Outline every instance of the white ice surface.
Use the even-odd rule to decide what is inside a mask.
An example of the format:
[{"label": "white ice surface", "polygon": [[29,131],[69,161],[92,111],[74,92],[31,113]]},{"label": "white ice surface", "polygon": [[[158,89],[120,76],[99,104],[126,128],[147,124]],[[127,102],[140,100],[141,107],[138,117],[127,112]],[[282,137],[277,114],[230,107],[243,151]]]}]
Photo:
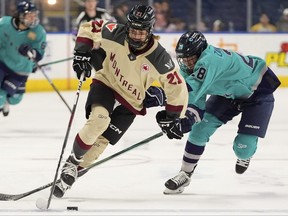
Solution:
[{"label": "white ice surface", "polygon": [[[39,197],[48,198],[50,192],[49,188],[16,201],[0,201],[0,215],[288,215],[288,101],[288,89],[281,88],[275,94],[276,101],[274,111],[267,134],[265,139],[260,139],[257,151],[246,173],[242,175],[237,175],[234,170],[236,158],[232,149],[232,143],[237,130],[238,117],[219,129],[212,137],[206,149],[192,178],[190,186],[180,195],[163,195],[164,182],[179,171],[187,134],[181,141],[169,140],[165,135],[143,146],[138,147],[96,167],[76,182],[72,189],[68,191],[63,199],[53,198],[49,210],[41,211],[36,208],[35,203]],[[0,193],[13,194],[20,194],[34,189],[53,181],[69,120],[70,112],[55,92],[47,93],[27,93],[21,104],[11,107],[11,112],[7,118],[0,116],[0,156],[1,162]],[[102,159],[161,131],[154,120],[155,113],[160,109],[153,107],[145,117],[140,116],[136,118],[135,122],[116,146],[109,146],[100,159]],[[72,143],[75,135],[85,122],[84,108],[87,92],[82,90],[63,159],[65,160],[72,148]],[[63,96],[72,107],[75,97],[75,92],[61,92]],[[67,206],[77,206],[79,211],[67,211]]]}]

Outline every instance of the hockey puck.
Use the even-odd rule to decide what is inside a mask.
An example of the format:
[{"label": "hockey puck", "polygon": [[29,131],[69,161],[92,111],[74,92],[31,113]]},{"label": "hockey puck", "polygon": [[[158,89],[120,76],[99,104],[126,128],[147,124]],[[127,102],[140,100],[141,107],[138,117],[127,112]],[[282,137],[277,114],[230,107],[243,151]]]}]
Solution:
[{"label": "hockey puck", "polygon": [[69,206],[68,205],[67,210],[74,211],[78,211],[78,207],[76,206]]}]

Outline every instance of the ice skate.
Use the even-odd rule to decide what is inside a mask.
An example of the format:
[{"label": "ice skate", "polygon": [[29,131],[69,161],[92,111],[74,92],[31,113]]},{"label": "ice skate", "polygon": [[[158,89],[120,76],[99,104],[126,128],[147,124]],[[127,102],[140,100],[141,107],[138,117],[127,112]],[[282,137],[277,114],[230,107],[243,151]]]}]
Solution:
[{"label": "ice skate", "polygon": [[64,182],[62,181],[64,180],[61,180],[57,183],[56,183],[53,193],[54,196],[58,198],[62,198],[67,190],[71,188],[72,187],[68,185]]},{"label": "ice skate", "polygon": [[[71,185],[67,185],[64,181],[60,179],[58,183],[56,183],[53,193],[54,196],[58,198],[62,198],[66,192],[67,190],[71,188]],[[82,176],[87,173],[89,169],[81,169],[83,170],[80,169],[79,171],[78,169],[78,173],[77,178],[78,178]],[[82,171],[80,172],[79,172],[80,170]]]},{"label": "ice skate", "polygon": [[185,187],[186,187],[190,184],[191,178],[192,173],[190,173],[190,174],[183,171],[180,171],[176,176],[172,178],[165,182],[165,187],[166,187],[163,193],[166,194],[179,194],[183,192]]},{"label": "ice skate", "polygon": [[61,178],[61,180],[67,184],[68,186],[72,186],[72,185],[76,180],[78,176],[78,172],[77,168],[81,161],[81,160],[76,158],[74,154],[71,154],[64,165],[62,169]]},{"label": "ice skate", "polygon": [[4,117],[8,116],[9,115],[10,107],[8,102],[7,101],[1,109],[0,107],[0,112],[2,112]]},{"label": "ice skate", "polygon": [[53,195],[59,198],[63,197],[65,193],[73,184],[77,179],[78,175],[78,173],[77,168],[81,161],[82,160],[77,159],[74,154],[71,154],[65,163],[62,169],[62,172],[60,178],[60,182],[55,185],[55,188],[53,192]]},{"label": "ice skate", "polygon": [[250,158],[245,160],[237,159],[235,167],[235,170],[237,174],[243,174],[248,168],[250,162]]}]

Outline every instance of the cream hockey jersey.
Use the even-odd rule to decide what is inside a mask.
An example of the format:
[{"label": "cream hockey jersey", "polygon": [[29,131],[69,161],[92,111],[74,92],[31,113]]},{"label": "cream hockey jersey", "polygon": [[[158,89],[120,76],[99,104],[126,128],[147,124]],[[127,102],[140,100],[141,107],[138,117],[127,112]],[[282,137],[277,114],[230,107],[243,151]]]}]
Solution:
[{"label": "cream hockey jersey", "polygon": [[80,27],[75,44],[75,51],[85,52],[89,51],[94,47],[101,46],[106,52],[106,57],[103,63],[103,69],[96,72],[93,81],[101,82],[112,89],[117,100],[131,110],[134,114],[146,115],[146,110],[143,106],[143,101],[145,97],[145,92],[154,81],[158,82],[165,92],[167,99],[166,111],[172,114],[176,114],[181,117],[184,117],[188,101],[188,91],[184,80],[176,68],[170,56],[155,38],[152,47],[137,56],[130,52],[126,36],[126,29],[125,25],[113,22],[100,20],[83,23]]}]

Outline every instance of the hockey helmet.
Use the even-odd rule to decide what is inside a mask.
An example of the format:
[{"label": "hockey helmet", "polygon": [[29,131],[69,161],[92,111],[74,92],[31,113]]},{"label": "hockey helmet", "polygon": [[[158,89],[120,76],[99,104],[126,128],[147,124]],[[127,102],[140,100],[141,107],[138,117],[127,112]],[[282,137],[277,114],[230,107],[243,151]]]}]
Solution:
[{"label": "hockey helmet", "polygon": [[[21,23],[25,25],[27,27],[32,28],[36,27],[39,23],[38,13],[39,13],[38,9],[36,8],[35,4],[29,1],[21,1],[17,6],[17,11],[18,17]],[[28,20],[25,16],[30,13],[32,13],[36,16],[31,20]]]},{"label": "hockey helmet", "polygon": [[189,58],[194,57],[195,61],[194,64],[196,63],[196,59],[198,59],[203,51],[207,48],[208,44],[206,39],[204,35],[201,32],[197,31],[188,31],[181,36],[177,43],[175,51],[176,51],[176,55],[177,61],[181,69],[182,70],[188,73],[192,73],[191,69],[194,69],[189,67],[183,60]]},{"label": "hockey helmet", "polygon": [[[147,43],[150,38],[152,34],[153,27],[155,22],[155,14],[153,9],[151,6],[147,6],[138,4],[139,5],[134,6],[128,14],[127,17],[127,21],[126,25],[127,31],[127,36],[126,38],[130,46],[131,46],[137,49],[137,48],[141,47],[146,43]],[[147,37],[145,41],[140,41],[138,40],[136,41],[129,37],[129,30],[131,29],[142,30],[146,30],[148,33]]]}]

